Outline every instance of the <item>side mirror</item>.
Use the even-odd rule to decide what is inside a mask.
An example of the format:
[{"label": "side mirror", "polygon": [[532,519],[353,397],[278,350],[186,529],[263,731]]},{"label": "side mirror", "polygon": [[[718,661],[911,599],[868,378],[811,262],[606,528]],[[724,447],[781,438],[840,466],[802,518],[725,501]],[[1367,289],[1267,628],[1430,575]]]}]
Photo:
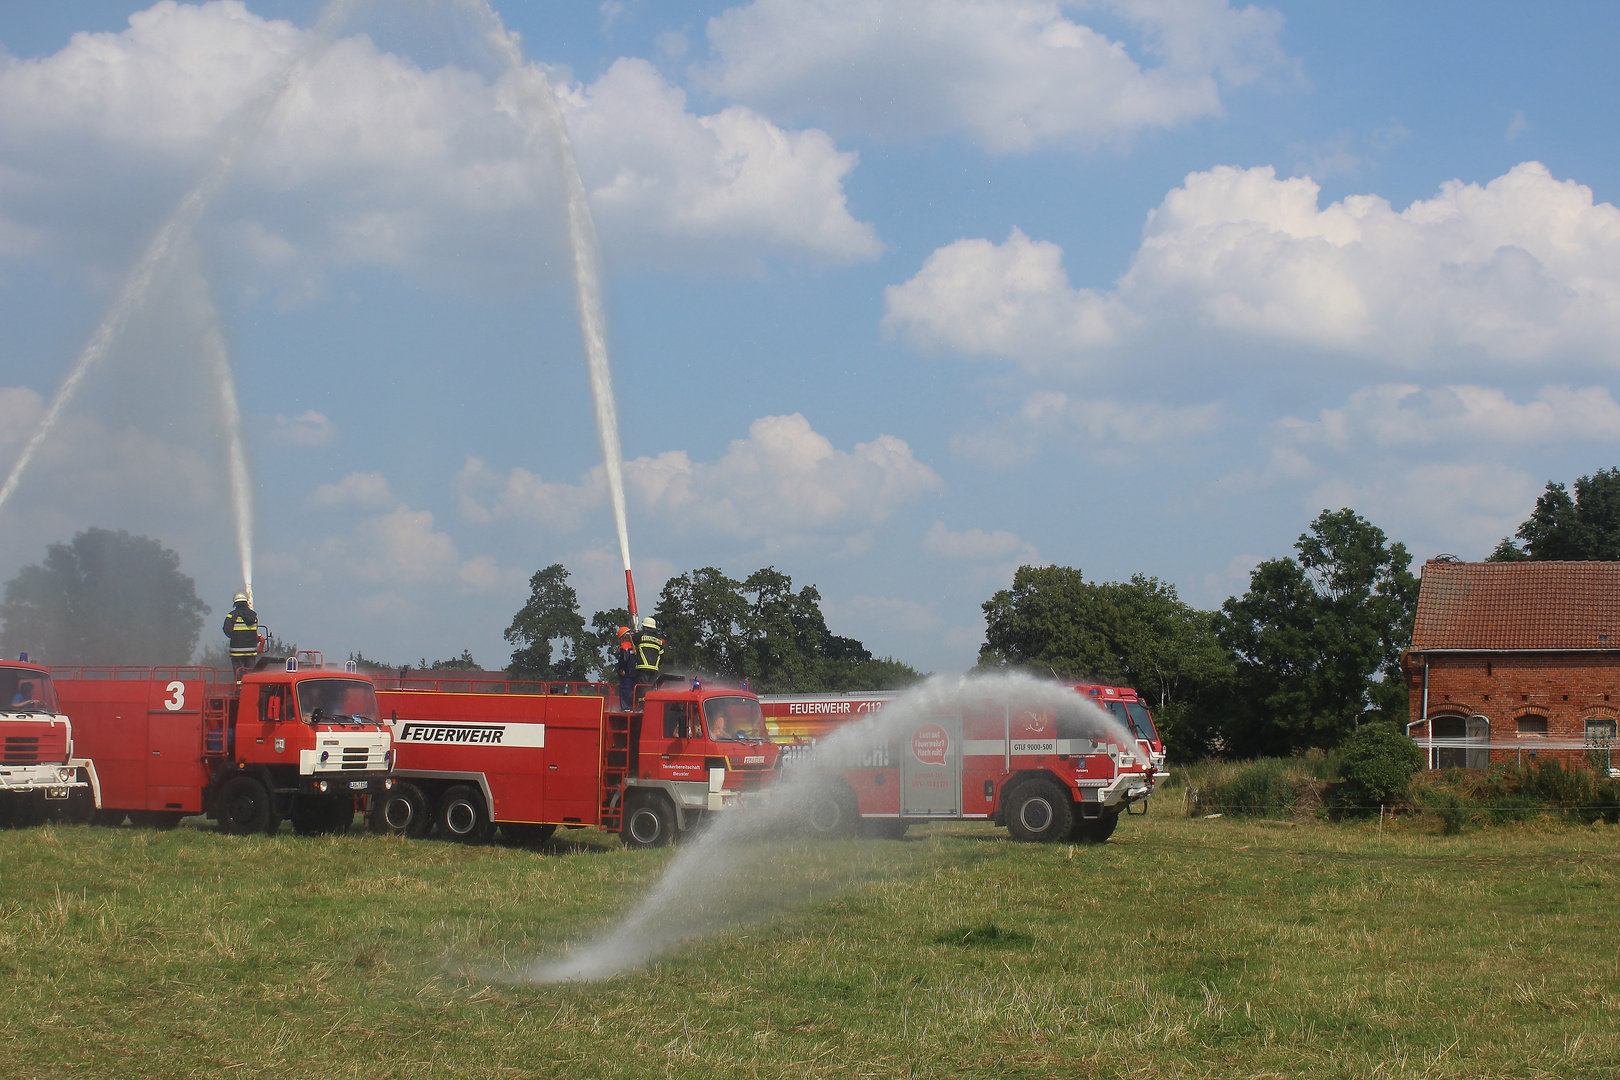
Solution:
[{"label": "side mirror", "polygon": [[310,713],[306,722],[311,726],[327,721],[328,718],[322,708],[316,707]]}]

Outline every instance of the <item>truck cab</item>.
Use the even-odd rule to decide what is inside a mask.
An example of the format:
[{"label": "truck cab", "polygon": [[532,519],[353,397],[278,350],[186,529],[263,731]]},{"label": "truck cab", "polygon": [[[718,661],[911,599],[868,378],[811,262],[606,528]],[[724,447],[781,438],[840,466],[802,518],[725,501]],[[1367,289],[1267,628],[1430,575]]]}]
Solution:
[{"label": "truck cab", "polygon": [[[225,716],[217,717],[215,725],[204,725],[205,753],[216,753],[230,768],[214,777],[211,816],[216,816],[224,832],[272,831],[284,816],[302,833],[342,831],[353,816],[354,797],[380,794],[392,787],[393,740],[390,728],[382,720],[372,681],[349,671],[326,670],[323,666],[302,667],[295,658],[283,670],[273,668],[244,674],[239,695]],[[261,812],[258,804],[261,794],[249,782],[257,782],[267,800]],[[227,721],[222,733],[217,726],[217,719]]]},{"label": "truck cab", "polygon": [[1108,712],[1136,737],[1140,745],[1149,755],[1155,771],[1162,772],[1166,758],[1163,744],[1147,705],[1135,689],[1097,684],[1077,684],[1072,688]]},{"label": "truck cab", "polygon": [[780,753],[768,734],[757,695],[745,690],[706,686],[694,679],[689,686],[663,686],[647,692],[640,713],[621,714],[628,723],[631,753],[624,783],[621,825],[622,840],[631,847],[656,847],[695,827],[708,814],[752,800],[773,781]]},{"label": "truck cab", "polygon": [[95,805],[95,772],[91,762],[74,758],[72,725],[61,708],[49,670],[25,660],[0,661],[0,826],[40,824],[52,816],[87,820]]},{"label": "truck cab", "polygon": [[260,669],[244,674],[239,687],[224,674],[205,667],[74,666],[54,668],[57,693],[74,721],[78,752],[96,764],[102,820],[171,827],[185,815],[206,814],[228,833],[274,832],[289,817],[297,832],[308,835],[345,830],[354,816],[356,796],[379,794],[392,787],[393,737],[381,723],[373,684],[352,672],[325,669],[317,653],[298,658],[260,662]]}]

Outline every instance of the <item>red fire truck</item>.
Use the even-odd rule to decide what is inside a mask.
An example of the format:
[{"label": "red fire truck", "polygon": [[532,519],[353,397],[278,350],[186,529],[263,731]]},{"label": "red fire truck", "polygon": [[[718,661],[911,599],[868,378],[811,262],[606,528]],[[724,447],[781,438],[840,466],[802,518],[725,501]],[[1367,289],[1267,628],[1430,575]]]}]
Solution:
[{"label": "red fire truck", "polygon": [[[1069,709],[976,697],[969,689],[948,708],[920,713],[901,725],[876,723],[876,718],[898,694],[772,695],[760,699],[767,727],[789,766],[816,768],[822,776],[805,821],[815,835],[837,836],[860,830],[873,835],[901,836],[909,824],[927,820],[986,819],[1003,826],[1018,840],[1102,842],[1113,834],[1121,812],[1145,812],[1156,771],[1144,742],[1128,745],[1080,706]],[[865,733],[823,744],[828,735],[866,719]]]},{"label": "red fire truck", "polygon": [[603,683],[515,684],[450,676],[442,680],[377,678],[379,704],[394,733],[396,786],[371,805],[374,830],[420,838],[436,826],[440,836],[469,842],[487,838],[497,825],[515,843],[542,843],[560,826],[594,826],[617,834],[630,847],[659,847],[696,826],[708,814],[732,807],[770,785],[779,753],[767,736],[756,696],[746,691],[705,686],[696,680],[649,689],[638,711],[610,708],[609,688]]},{"label": "red fire truck", "polygon": [[206,667],[54,667],[52,671],[62,707],[73,720],[77,751],[94,762],[99,782],[98,819],[116,825],[127,815],[136,823],[170,828],[186,815],[205,814],[217,820],[222,831],[234,834],[277,831],[283,818],[290,818],[296,832],[307,835],[346,831],[354,817],[357,796],[383,795],[391,787],[392,735],[381,721],[372,683],[351,670],[327,670],[316,652],[284,660],[260,660],[258,669],[244,674],[239,690],[229,676]]},{"label": "red fire truck", "polygon": [[74,757],[74,733],[68,716],[61,710],[48,669],[28,662],[26,652],[16,661],[0,661],[0,826],[40,824],[52,817],[85,821],[94,810],[97,775],[91,761]]}]

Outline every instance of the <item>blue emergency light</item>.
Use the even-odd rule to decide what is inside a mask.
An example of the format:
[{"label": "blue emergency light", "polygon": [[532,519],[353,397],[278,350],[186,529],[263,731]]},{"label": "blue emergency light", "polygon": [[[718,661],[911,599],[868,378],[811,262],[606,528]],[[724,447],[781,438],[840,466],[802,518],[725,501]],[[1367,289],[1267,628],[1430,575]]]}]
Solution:
[{"label": "blue emergency light", "polygon": [[298,668],[297,663],[297,659],[294,655],[293,657],[288,657],[286,661],[286,670],[289,672],[297,672]]},{"label": "blue emergency light", "polygon": [[699,690],[701,686],[701,679],[698,677],[694,677],[692,684],[692,690],[695,691]]},{"label": "blue emergency light", "polygon": [[20,652],[18,658],[19,662],[28,662],[28,653],[24,651]]}]

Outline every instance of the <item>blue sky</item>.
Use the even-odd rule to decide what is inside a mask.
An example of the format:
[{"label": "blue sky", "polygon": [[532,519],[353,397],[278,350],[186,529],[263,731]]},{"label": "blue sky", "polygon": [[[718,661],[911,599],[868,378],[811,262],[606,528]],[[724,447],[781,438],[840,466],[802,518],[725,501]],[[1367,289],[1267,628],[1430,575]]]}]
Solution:
[{"label": "blue sky", "polygon": [[[1326,508],[1350,505],[1424,556],[1481,557],[1526,515],[1542,485],[1615,464],[1620,415],[1612,390],[1620,327],[1615,9],[1608,5],[1406,4],[1232,6],[1212,0],[1128,0],[1087,4],[773,0],[712,5],[626,2],[510,5],[499,13],[555,83],[600,231],[630,499],[630,536],[645,608],[667,574],[715,564],[739,576],[767,563],[820,588],[833,628],[928,671],[968,667],[983,636],[979,605],[1024,561],[1077,565],[1099,581],[1156,574],[1196,605],[1216,606]],[[216,312],[236,368],[258,484],[255,586],[266,623],[302,645],[404,661],[471,651],[493,667],[510,651],[500,637],[535,568],[563,561],[589,610],[619,602],[620,569],[600,477],[553,159],[525,137],[512,85],[466,2],[361,4],[307,65],[0,515],[0,576],[89,524],[148,533],[177,549],[217,613],[238,583],[216,394],[199,343]],[[245,106],[310,40],[319,4],[67,3],[0,7],[0,461],[12,461],[154,230],[208,167]]]}]

